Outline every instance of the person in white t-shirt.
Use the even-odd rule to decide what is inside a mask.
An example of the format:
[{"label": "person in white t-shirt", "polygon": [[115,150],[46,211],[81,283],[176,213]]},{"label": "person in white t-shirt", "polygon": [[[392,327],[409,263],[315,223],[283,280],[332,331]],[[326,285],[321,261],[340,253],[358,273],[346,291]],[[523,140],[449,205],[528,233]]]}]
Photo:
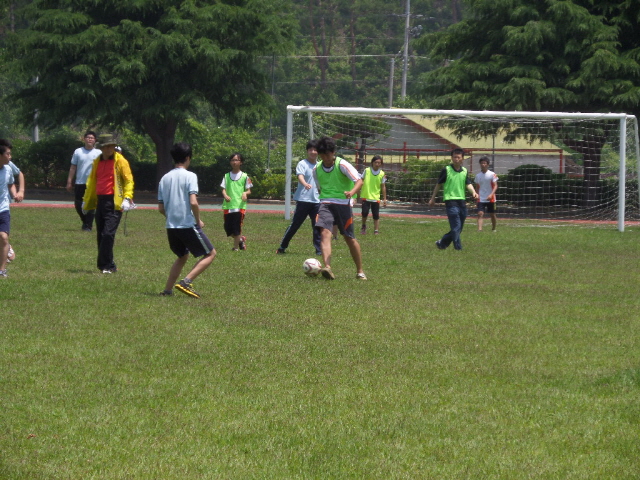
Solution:
[{"label": "person in white t-shirt", "polygon": [[[92,169],[94,159],[101,155],[101,150],[95,148],[96,138],[96,133],[92,131],[87,131],[83,137],[84,146],[75,150],[71,160],[71,165],[67,181],[66,189],[70,192],[74,191],[74,206],[82,222],[82,231],[92,231],[93,223],[95,212],[91,211],[83,214],[82,207],[83,198],[86,190],[86,185],[87,179]],[[75,185],[73,183],[75,175]]]},{"label": "person in white t-shirt", "polygon": [[[164,296],[172,296],[172,287],[194,298],[200,298],[199,294],[193,289],[192,281],[205,270],[209,267],[216,255],[215,249],[203,231],[204,224],[201,219],[197,197],[198,191],[198,180],[196,174],[187,170],[191,163],[192,149],[189,144],[182,142],[173,145],[170,151],[175,164],[175,168],[163,176],[158,186],[158,211],[165,216],[167,233],[170,248],[177,257],[171,268],[164,290],[159,295]],[[185,278],[176,284],[176,282],[182,270],[189,258],[190,254],[199,259]]]},{"label": "person in white t-shirt", "polygon": [[489,170],[490,159],[484,155],[479,161],[481,172],[476,175],[474,181],[477,187],[479,193],[478,204],[478,231],[482,231],[485,212],[490,215],[492,226],[492,231],[496,231],[497,220],[495,208],[496,204],[496,191],[498,187],[498,177],[493,171]]}]

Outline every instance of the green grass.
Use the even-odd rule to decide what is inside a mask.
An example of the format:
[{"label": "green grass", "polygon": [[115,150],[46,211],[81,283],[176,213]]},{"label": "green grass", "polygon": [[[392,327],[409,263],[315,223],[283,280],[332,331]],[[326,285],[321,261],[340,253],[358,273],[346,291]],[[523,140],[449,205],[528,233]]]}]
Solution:
[{"label": "green grass", "polygon": [[219,212],[204,212],[205,229],[219,251],[213,266],[194,282],[203,299],[158,297],[174,258],[167,247],[162,217],[156,211],[138,210],[129,214],[127,237],[119,233],[114,251],[120,272],[110,276],[96,273],[94,235],[81,232],[76,214],[71,209],[15,208],[12,212],[12,241],[18,257],[0,287],[3,311],[0,360],[0,479],[112,479],[307,478],[450,479],[470,478],[621,479],[640,478],[640,371],[639,226],[620,234],[615,228],[500,221],[498,233],[476,232],[472,217],[463,233],[464,252],[435,250],[434,241],[447,230],[446,219],[382,218],[381,235],[360,237],[368,282],[358,282],[344,241],[334,243],[334,282],[303,276],[301,265],[313,253],[310,228],[305,224],[284,256],[273,254],[288,223],[279,215],[249,213],[246,218],[247,252],[231,252]]}]

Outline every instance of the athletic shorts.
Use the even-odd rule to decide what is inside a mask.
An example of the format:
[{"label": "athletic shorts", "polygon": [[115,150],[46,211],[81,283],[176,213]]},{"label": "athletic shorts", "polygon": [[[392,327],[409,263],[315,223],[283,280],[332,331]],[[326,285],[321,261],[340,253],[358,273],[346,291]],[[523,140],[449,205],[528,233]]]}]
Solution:
[{"label": "athletic shorts", "polygon": [[7,210],[6,211],[0,212],[0,232],[4,232],[8,234],[10,233],[10,212],[11,211]]},{"label": "athletic shorts", "polygon": [[316,228],[324,228],[332,231],[333,225],[337,225],[341,234],[350,238],[355,238],[354,232],[352,208],[348,205],[321,203],[320,205],[316,222]]},{"label": "athletic shorts", "polygon": [[485,212],[485,211],[490,214],[495,213],[495,202],[478,202],[477,207],[477,211],[480,212]]},{"label": "athletic shorts", "polygon": [[374,220],[379,220],[380,203],[377,201],[363,200],[362,204],[362,208],[361,212],[363,217],[368,216],[370,209]]},{"label": "athletic shorts", "polygon": [[171,251],[179,257],[182,257],[190,252],[195,257],[199,257],[211,253],[214,249],[212,244],[199,225],[191,228],[171,228],[167,229],[167,234]]},{"label": "athletic shorts", "polygon": [[237,236],[241,235],[245,214],[245,210],[241,210],[237,212],[228,212],[224,213],[224,229],[227,236]]}]

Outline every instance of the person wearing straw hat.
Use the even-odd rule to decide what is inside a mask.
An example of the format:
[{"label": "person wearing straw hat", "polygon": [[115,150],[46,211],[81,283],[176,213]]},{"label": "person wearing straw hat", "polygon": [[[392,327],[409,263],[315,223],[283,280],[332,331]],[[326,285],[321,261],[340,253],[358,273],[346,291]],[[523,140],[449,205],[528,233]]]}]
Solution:
[{"label": "person wearing straw hat", "polygon": [[103,134],[98,137],[98,146],[103,153],[94,160],[91,172],[88,178],[82,208],[84,212],[95,210],[98,249],[97,266],[100,271],[105,274],[115,273],[117,269],[113,256],[113,248],[117,229],[123,213],[135,207],[133,202],[134,182],[133,177],[129,163],[124,156],[116,151],[117,142],[112,134]]}]

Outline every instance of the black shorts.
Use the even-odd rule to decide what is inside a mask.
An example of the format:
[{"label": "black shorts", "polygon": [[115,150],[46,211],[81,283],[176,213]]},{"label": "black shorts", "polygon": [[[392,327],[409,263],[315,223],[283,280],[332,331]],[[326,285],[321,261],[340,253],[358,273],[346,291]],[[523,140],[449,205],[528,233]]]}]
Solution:
[{"label": "black shorts", "polygon": [[352,209],[350,205],[334,204],[321,203],[320,205],[316,222],[316,228],[324,228],[332,231],[333,225],[337,225],[341,234],[350,238],[355,238],[354,231]]},{"label": "black shorts", "polygon": [[0,212],[0,232],[6,232],[4,233],[10,234],[10,212],[11,211],[7,210],[6,211]]},{"label": "black shorts", "polygon": [[370,209],[374,220],[379,220],[380,203],[377,201],[363,200],[361,213],[363,217],[368,216]]},{"label": "black shorts", "polygon": [[191,228],[171,228],[167,229],[167,234],[171,251],[179,257],[182,257],[190,252],[195,257],[206,255],[214,251],[214,247],[208,238],[199,226],[195,226]]},{"label": "black shorts", "polygon": [[241,210],[237,212],[230,212],[224,213],[224,229],[227,236],[237,236],[241,235],[245,214],[245,210]]},{"label": "black shorts", "polygon": [[480,212],[485,212],[485,211],[490,214],[495,213],[495,202],[478,202],[477,207],[477,211]]}]

